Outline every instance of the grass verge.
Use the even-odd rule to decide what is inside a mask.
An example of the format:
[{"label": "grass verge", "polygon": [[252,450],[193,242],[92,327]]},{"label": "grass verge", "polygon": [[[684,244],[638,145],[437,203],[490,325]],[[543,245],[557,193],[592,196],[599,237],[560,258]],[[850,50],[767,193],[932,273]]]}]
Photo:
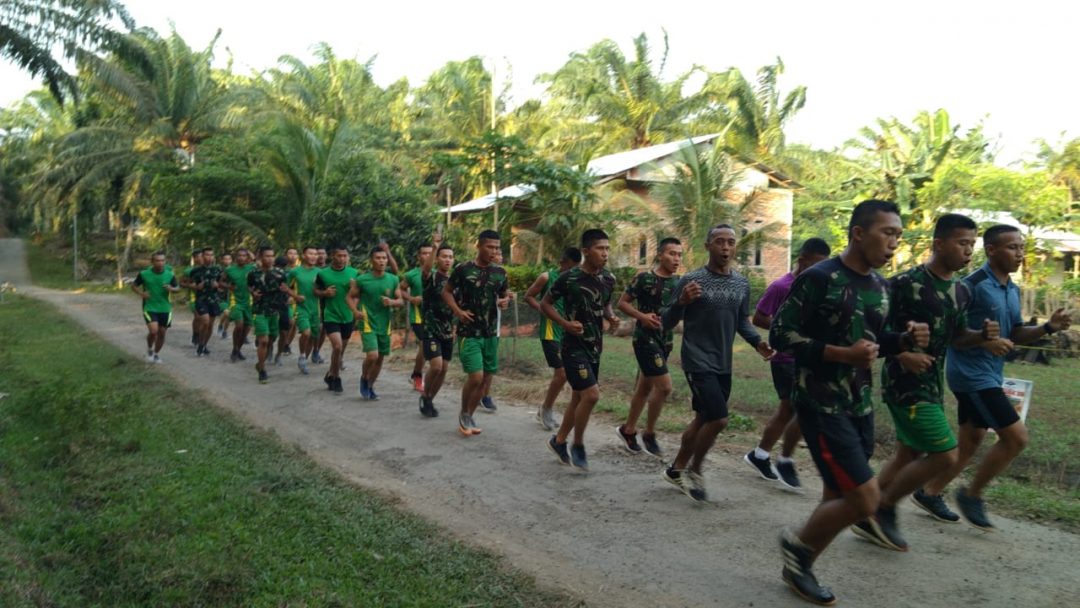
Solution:
[{"label": "grass verge", "polygon": [[451,540],[429,523],[394,508],[385,498],[352,486],[266,435],[259,435],[150,368],[87,333],[46,304],[14,296],[0,310],[0,397],[0,606],[202,605],[207,606],[524,606],[574,605],[574,601],[539,590],[531,578],[512,570],[493,555]]}]

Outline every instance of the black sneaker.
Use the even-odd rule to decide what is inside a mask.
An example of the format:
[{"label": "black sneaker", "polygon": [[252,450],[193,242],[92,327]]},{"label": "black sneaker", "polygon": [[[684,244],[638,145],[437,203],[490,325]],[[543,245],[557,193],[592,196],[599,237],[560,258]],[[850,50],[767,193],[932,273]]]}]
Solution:
[{"label": "black sneaker", "polygon": [[560,464],[566,465],[570,465],[570,457],[566,443],[558,443],[555,435],[552,435],[547,444],[550,451],[556,455],[559,460]]},{"label": "black sneaker", "polygon": [[642,433],[642,441],[644,452],[653,456],[659,459],[663,459],[663,452],[658,443],[655,434]]},{"label": "black sneaker", "polygon": [[480,407],[481,405],[481,410],[487,413],[494,413],[497,411],[497,407],[490,396],[484,396],[481,400]]},{"label": "black sneaker", "polygon": [[908,543],[900,533],[897,521],[897,515],[895,506],[891,507],[879,506],[876,515],[875,522],[879,530],[892,546],[893,550],[902,551],[908,551]]},{"label": "black sneaker", "polygon": [[755,456],[754,450],[750,450],[744,457],[743,460],[753,467],[763,479],[773,481],[779,479],[776,473],[773,469],[769,458],[759,459]]},{"label": "black sneaker", "polygon": [[209,356],[211,355],[211,351],[205,346],[202,347],[202,352],[203,356]]},{"label": "black sneaker", "polygon": [[197,357],[201,357],[203,353],[203,348],[201,344],[196,344],[196,355]]},{"label": "black sneaker", "polygon": [[239,360],[237,351],[233,351],[230,356],[230,362],[236,363]]},{"label": "black sneaker", "polygon": [[851,526],[851,531],[857,536],[863,539],[881,547],[887,549],[900,551],[903,550],[894,545],[890,539],[885,534],[874,516],[856,523]]},{"label": "black sneaker", "polygon": [[801,489],[801,484],[796,471],[793,461],[778,461],[775,466],[775,470],[780,482],[788,488],[795,490]]},{"label": "black sneaker", "polygon": [[237,351],[236,355],[238,360],[241,361],[245,361],[247,358],[243,355],[241,351]]},{"label": "black sneaker", "polygon": [[260,370],[258,373],[258,379],[260,384],[266,384],[268,381],[268,373],[264,370]]},{"label": "black sneaker", "polygon": [[572,468],[580,469],[584,472],[588,472],[588,463],[585,449],[583,445],[572,445],[570,448],[570,464]]},{"label": "black sneaker", "polygon": [[696,502],[703,502],[707,500],[707,496],[703,476],[690,470],[685,470],[680,473],[680,487],[686,495]]},{"label": "black sneaker", "polygon": [[336,393],[343,393],[343,385],[341,377],[335,377],[334,380],[333,386],[331,390]]},{"label": "black sneaker", "polygon": [[956,490],[955,499],[961,513],[970,525],[978,529],[986,531],[992,531],[996,530],[995,526],[990,522],[985,512],[985,504],[982,498],[969,496],[966,492],[966,488],[961,487]]},{"label": "black sneaker", "polygon": [[327,389],[329,390],[333,390],[333,379],[329,374],[325,374],[323,379],[325,384],[327,385]]},{"label": "black sneaker", "polygon": [[638,454],[642,452],[642,448],[637,441],[636,433],[628,434],[624,432],[625,425],[620,425],[616,427],[617,434],[626,450],[632,454]]},{"label": "black sneaker", "polygon": [[431,418],[436,417],[438,413],[433,406],[433,402],[426,397],[421,395],[419,399],[419,406],[420,412],[423,416]]},{"label": "black sneaker", "polygon": [[836,603],[836,598],[828,587],[821,586],[812,572],[813,552],[789,531],[785,530],[781,535],[780,542],[784,563],[782,574],[782,578],[792,591],[803,599],[814,604],[828,606]]},{"label": "black sneaker", "polygon": [[673,485],[681,491],[682,491],[682,486],[681,481],[682,471],[673,468],[673,466],[669,466],[664,470],[663,475],[664,480]]},{"label": "black sneaker", "polygon": [[933,495],[927,494],[920,488],[911,495],[912,502],[936,520],[948,523],[958,523],[961,517],[949,509],[942,495]]}]

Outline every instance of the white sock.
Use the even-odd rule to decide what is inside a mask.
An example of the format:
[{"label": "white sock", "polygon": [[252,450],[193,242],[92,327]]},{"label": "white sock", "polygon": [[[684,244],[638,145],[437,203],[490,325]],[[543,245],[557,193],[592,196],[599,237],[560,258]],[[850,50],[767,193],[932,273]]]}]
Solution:
[{"label": "white sock", "polygon": [[778,463],[782,464],[786,464],[793,463],[793,459],[789,457],[786,457],[782,455],[778,457]]},{"label": "white sock", "polygon": [[770,453],[764,450],[757,446],[754,451],[754,457],[760,460],[769,459]]}]

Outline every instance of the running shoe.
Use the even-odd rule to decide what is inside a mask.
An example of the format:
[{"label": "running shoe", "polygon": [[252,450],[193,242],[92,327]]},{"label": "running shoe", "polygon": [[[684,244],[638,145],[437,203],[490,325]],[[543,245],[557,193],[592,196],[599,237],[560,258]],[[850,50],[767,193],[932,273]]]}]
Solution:
[{"label": "running shoe", "polygon": [[744,456],[743,460],[757,471],[761,478],[767,480],[774,481],[779,478],[773,468],[769,458],[761,459],[757,458],[753,449]]},{"label": "running shoe", "polygon": [[313,351],[310,358],[311,363],[316,364],[321,364],[325,362],[321,356],[318,351]]},{"label": "running shoe", "polygon": [[374,385],[370,381],[368,384],[368,392],[370,400],[378,400],[378,396],[374,390]]},{"label": "running shoe", "polygon": [[298,367],[300,371],[304,376],[309,374],[308,366],[308,362],[306,357],[301,355],[297,360]]},{"label": "running shoe", "polygon": [[949,509],[942,495],[934,495],[926,494],[921,487],[910,496],[913,503],[936,520],[948,523],[957,523],[961,517]]},{"label": "running shoe", "polygon": [[467,416],[471,434],[477,435],[482,433],[482,429],[477,425],[473,416],[469,415]]},{"label": "running shoe", "polygon": [[343,385],[342,381],[340,377],[333,378],[333,384],[331,390],[335,393],[343,393]]},{"label": "running shoe", "polygon": [[663,459],[663,452],[656,438],[656,434],[642,433],[642,441],[644,452],[653,456],[659,459]]},{"label": "running shoe", "polygon": [[901,534],[898,526],[896,508],[882,505],[878,509],[874,518],[878,529],[882,536],[887,539],[889,543],[894,550],[905,552],[908,550],[908,544]]},{"label": "running shoe", "polygon": [[328,373],[323,378],[324,382],[327,386],[328,391],[333,389],[333,379]]},{"label": "running shoe", "polygon": [[219,332],[220,339],[227,339],[228,335],[226,330],[223,326],[219,326]]},{"label": "running shoe", "polygon": [[203,356],[207,356],[208,358],[211,354],[211,351],[205,346],[202,347],[202,352]]},{"label": "running shoe", "polygon": [[663,475],[664,480],[673,485],[681,491],[682,491],[682,483],[681,479],[683,471],[674,469],[673,466],[669,466],[664,470]]},{"label": "running shoe", "polygon": [[370,400],[370,395],[368,381],[363,376],[360,380],[359,393],[360,397],[365,400]]},{"label": "running shoe", "polygon": [[240,361],[245,361],[246,357],[242,354],[242,351],[237,351],[237,359]]},{"label": "running shoe", "polygon": [[558,443],[555,435],[552,435],[547,443],[548,449],[554,454],[555,454],[561,464],[566,465],[570,465],[570,457],[566,443]]},{"label": "running shoe", "polygon": [[293,354],[291,350],[291,345],[286,345],[283,350],[281,354],[285,356],[290,356]]},{"label": "running shoe", "polygon": [[793,461],[789,460],[778,460],[775,466],[775,470],[781,484],[790,489],[797,490],[801,490],[801,484]]},{"label": "running shoe", "polygon": [[164,362],[162,358],[161,358],[159,354],[155,353],[153,357],[153,362],[156,364],[163,364]]},{"label": "running shoe", "polygon": [[484,396],[481,400],[480,406],[483,412],[490,413],[496,413],[497,407],[490,396]]},{"label": "running shoe", "polygon": [[438,412],[435,408],[432,401],[422,394],[419,398],[419,406],[420,412],[423,416],[431,418],[438,416]]},{"label": "running shoe", "polygon": [[892,543],[888,536],[883,532],[875,516],[858,522],[851,526],[851,531],[857,536],[863,539],[881,547],[887,549],[899,551],[903,550]]},{"label": "running shoe", "polygon": [[424,392],[424,385],[423,376],[419,374],[413,374],[411,378],[414,390],[418,392]]},{"label": "running shoe", "polygon": [[260,384],[266,384],[268,381],[268,373],[264,370],[260,370],[258,374],[258,379]]},{"label": "running shoe", "polygon": [[615,429],[623,447],[630,453],[636,455],[642,452],[642,447],[637,443],[636,433],[631,433],[629,434],[624,432],[625,425],[619,425]]},{"label": "running shoe", "polygon": [[472,431],[470,422],[468,414],[462,413],[459,416],[459,431],[464,437],[468,437],[472,435]]},{"label": "running shoe", "polygon": [[203,353],[203,349],[202,345],[197,344],[196,347],[196,356],[198,357],[202,357]]},{"label": "running shoe", "polygon": [[782,571],[782,578],[792,591],[801,598],[814,604],[828,606],[836,604],[836,598],[829,588],[820,585],[812,571],[812,566],[814,558],[812,550],[801,542],[790,530],[784,530],[780,538],[780,542],[784,563]]},{"label": "running shoe", "polygon": [[986,514],[984,500],[980,498],[971,496],[966,493],[966,488],[961,487],[956,490],[955,499],[959,508],[960,512],[970,525],[978,529],[986,531],[992,531],[996,530],[995,526],[991,523]]},{"label": "running shoe", "polygon": [[690,470],[681,471],[680,478],[680,485],[685,494],[693,500],[697,502],[703,502],[707,500],[707,496],[703,476]]},{"label": "running shoe", "polygon": [[557,426],[552,409],[544,409],[542,408],[536,412],[536,420],[545,431],[555,431]]},{"label": "running shoe", "polygon": [[238,351],[233,350],[230,356],[230,362],[236,363],[239,359],[238,355]]},{"label": "running shoe", "polygon": [[280,351],[279,353],[275,355],[273,362],[273,363],[276,367],[280,367],[282,366],[281,357],[282,355]]},{"label": "running shoe", "polygon": [[587,472],[589,468],[585,449],[583,445],[572,445],[570,448],[570,464],[572,468],[578,469],[584,472]]},{"label": "running shoe", "polygon": [[150,363],[154,363],[154,355],[151,351],[146,357],[146,361]]}]

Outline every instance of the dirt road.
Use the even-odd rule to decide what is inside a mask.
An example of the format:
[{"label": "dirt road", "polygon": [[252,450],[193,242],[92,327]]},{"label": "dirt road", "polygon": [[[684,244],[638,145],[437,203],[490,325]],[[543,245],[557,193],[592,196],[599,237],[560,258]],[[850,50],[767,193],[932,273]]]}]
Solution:
[{"label": "dirt road", "polygon": [[[319,365],[308,378],[300,375],[292,358],[284,368],[270,368],[270,384],[260,386],[250,364],[228,364],[228,348],[223,340],[209,359],[196,359],[188,343],[189,315],[179,310],[160,370],[258,427],[266,428],[354,482],[395,495],[407,509],[433,520],[456,536],[506,556],[513,565],[535,575],[541,584],[568,592],[592,605],[723,606],[804,606],[781,584],[777,535],[782,527],[799,524],[813,508],[820,485],[807,458],[800,462],[808,490],[794,495],[755,477],[736,453],[715,452],[705,474],[712,503],[698,506],[661,480],[661,462],[621,452],[609,424],[594,424],[588,434],[592,472],[581,476],[557,464],[545,447],[547,436],[533,421],[534,406],[506,404],[494,415],[477,414],[484,434],[464,440],[456,431],[456,393],[447,392],[437,401],[444,415],[434,420],[420,417],[406,378],[394,374],[380,380],[380,401],[363,403],[356,394],[360,349],[351,345],[345,394],[336,396],[325,391]],[[1080,537],[1029,523],[995,517],[1001,531],[990,535],[965,526],[936,524],[905,503],[900,512],[912,550],[906,554],[888,552],[843,533],[818,565],[817,573],[848,606],[1059,606],[1074,604]],[[145,342],[136,299],[120,295],[82,294],[36,289],[26,285],[21,242],[0,239],[0,282],[11,280],[24,292],[54,305],[92,331],[131,354],[142,356]],[[665,448],[673,451],[676,437],[666,437]],[[739,387],[735,386],[733,404],[737,411]]]}]

